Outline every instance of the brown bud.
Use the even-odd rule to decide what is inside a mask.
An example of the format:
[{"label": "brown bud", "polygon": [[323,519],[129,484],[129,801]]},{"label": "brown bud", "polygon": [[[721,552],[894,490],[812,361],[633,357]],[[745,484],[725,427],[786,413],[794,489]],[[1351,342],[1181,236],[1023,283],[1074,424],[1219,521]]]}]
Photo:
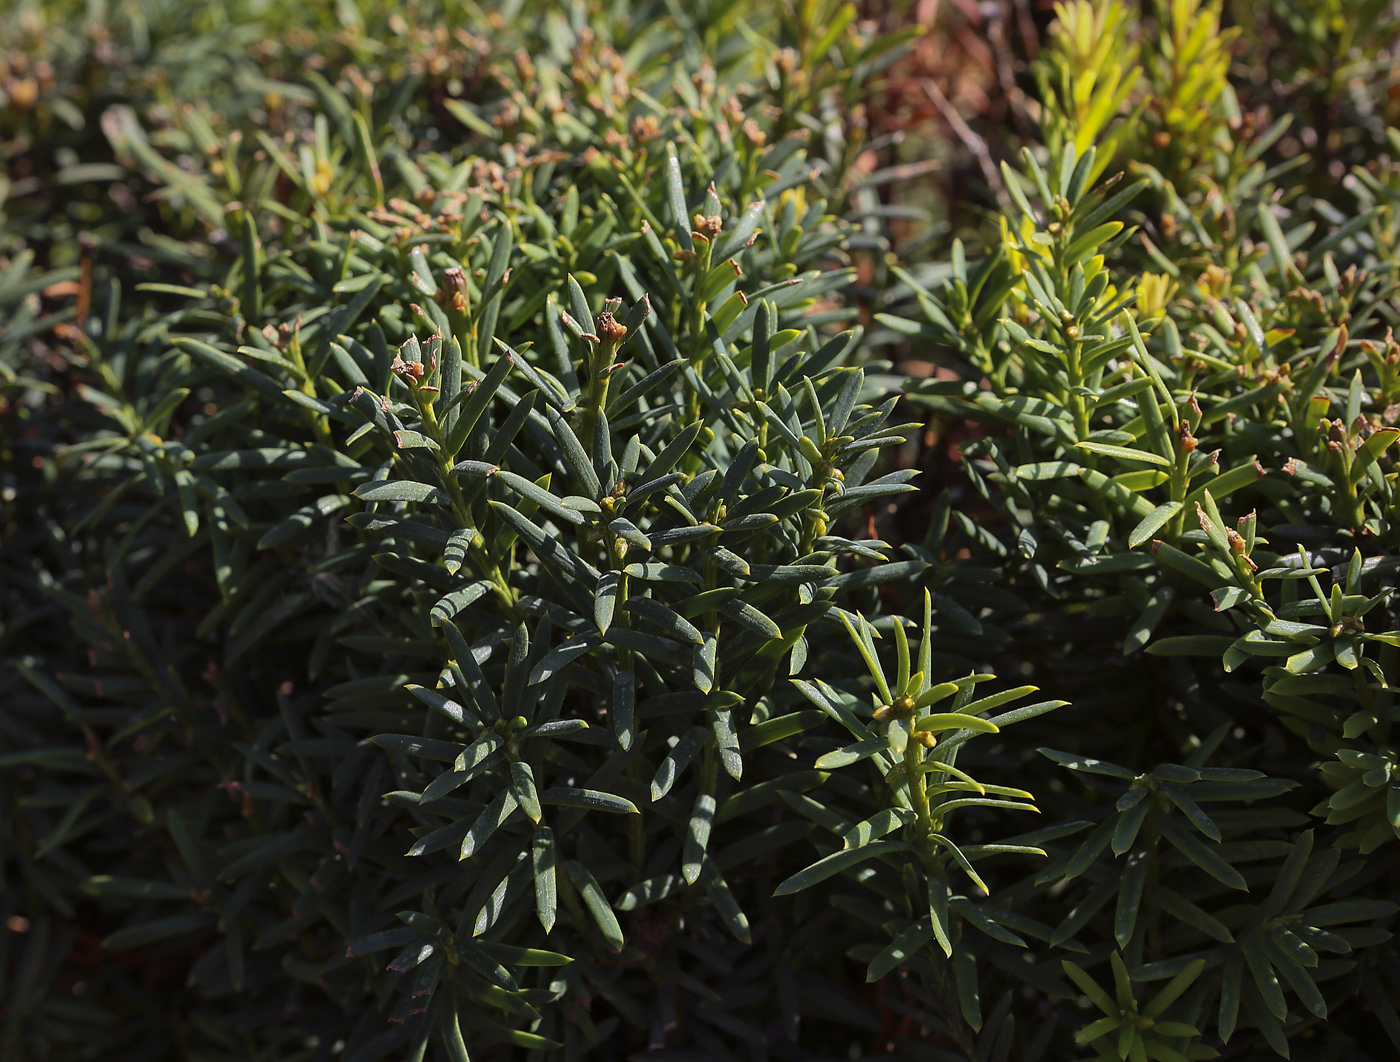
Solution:
[{"label": "brown bud", "polygon": [[1198,440],[1192,433],[1189,425],[1185,420],[1179,423],[1179,433],[1180,443],[1183,451],[1190,452],[1195,450],[1198,445]]},{"label": "brown bud", "polygon": [[425,367],[422,363],[414,361],[405,361],[397,354],[391,366],[391,370],[397,375],[409,382],[412,387],[422,380],[425,373]]},{"label": "brown bud", "polygon": [[1246,546],[1245,539],[1236,531],[1232,529],[1226,529],[1227,541],[1233,554],[1249,566],[1252,571],[1257,571],[1257,564],[1245,554]]},{"label": "brown bud", "polygon": [[634,118],[630,124],[629,131],[634,141],[640,144],[644,144],[660,135],[660,123],[654,115],[645,115]]},{"label": "brown bud", "polygon": [[626,329],[610,312],[602,312],[596,320],[596,332],[601,342],[617,344],[628,334]]},{"label": "brown bud", "polygon": [[717,215],[704,215],[696,214],[694,219],[695,230],[707,239],[712,240],[722,229],[722,218]]}]

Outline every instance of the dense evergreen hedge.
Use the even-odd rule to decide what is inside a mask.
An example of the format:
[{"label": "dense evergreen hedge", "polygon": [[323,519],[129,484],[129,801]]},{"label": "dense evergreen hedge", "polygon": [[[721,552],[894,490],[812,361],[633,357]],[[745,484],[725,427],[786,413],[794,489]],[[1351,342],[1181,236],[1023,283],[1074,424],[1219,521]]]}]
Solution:
[{"label": "dense evergreen hedge", "polygon": [[930,259],[926,244],[890,243],[893,141],[866,141],[871,112],[918,77],[912,15],[835,3],[339,3],[318,8],[149,1],[104,9],[44,2],[0,16],[0,454],[0,846],[0,1053],[17,1059],[738,1058],[1158,1059],[1288,1056],[1379,1060],[1400,1044],[1400,968],[1388,930],[1396,905],[1396,475],[1398,134],[1388,133],[1387,6],[1223,10],[1197,1],[1057,5],[1015,91],[1029,138],[1008,165],[982,167],[989,223]]}]

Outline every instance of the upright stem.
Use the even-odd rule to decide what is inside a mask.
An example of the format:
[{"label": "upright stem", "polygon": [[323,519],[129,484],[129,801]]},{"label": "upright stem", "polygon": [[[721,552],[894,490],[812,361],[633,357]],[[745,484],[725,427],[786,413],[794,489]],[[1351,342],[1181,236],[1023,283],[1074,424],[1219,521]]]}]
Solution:
[{"label": "upright stem", "polygon": [[[709,238],[694,239],[694,260],[693,296],[689,326],[689,335],[691,342],[691,365],[697,375],[702,377],[708,352],[704,339],[704,326],[707,301],[701,295],[710,270],[712,253],[712,245]],[[687,423],[699,420],[701,401],[699,389],[693,388],[687,400]]]},{"label": "upright stem", "polygon": [[[499,565],[491,561],[478,534],[468,546],[467,553],[480,576],[489,580],[508,617],[518,618],[517,595]],[[434,452],[438,474],[451,500],[453,513],[460,528],[471,527],[471,513],[443,448]],[[445,446],[444,435],[430,396],[409,386],[419,410],[424,433],[441,447]]]},{"label": "upright stem", "polygon": [[[1187,472],[1191,451],[1184,447],[1180,447],[1172,470],[1169,488],[1170,500],[1184,503],[1188,485]],[[1174,544],[1180,538],[1185,526],[1186,511],[1184,505],[1168,523],[1167,536]]]},{"label": "upright stem", "polygon": [[593,456],[593,435],[598,416],[605,411],[616,351],[621,339],[626,333],[622,325],[618,324],[609,312],[600,314],[595,326],[598,330],[598,341],[591,354],[588,373],[589,378],[587,399],[582,409],[579,424],[580,442],[588,454]]},{"label": "upright stem", "polygon": [[922,744],[911,737],[906,745],[904,755],[905,775],[916,820],[917,839],[916,846],[925,865],[930,865],[935,855],[930,837],[935,831],[930,805],[926,789],[927,775],[923,769],[924,749]]},{"label": "upright stem", "polygon": [[1090,433],[1090,415],[1085,397],[1073,389],[1084,386],[1084,381],[1079,338],[1066,338],[1067,371],[1071,388],[1067,397],[1070,409],[1074,419],[1077,441],[1086,441]]}]

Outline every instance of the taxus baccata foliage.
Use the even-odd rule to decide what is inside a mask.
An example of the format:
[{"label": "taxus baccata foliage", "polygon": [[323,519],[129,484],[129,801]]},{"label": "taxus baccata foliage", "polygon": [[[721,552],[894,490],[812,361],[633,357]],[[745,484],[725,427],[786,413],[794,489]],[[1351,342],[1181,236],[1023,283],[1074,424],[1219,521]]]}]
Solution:
[{"label": "taxus baccata foliage", "polygon": [[[1000,218],[985,253],[908,267],[868,339],[847,299],[878,173],[859,185],[860,102],[900,47],[838,3],[657,5],[339,6],[333,17],[150,4],[92,24],[18,15],[33,57],[7,63],[5,126],[20,178],[0,231],[6,489],[3,624],[4,1053],[17,1058],[794,1058],[880,1054],[958,1060],[1256,1058],[1300,1044],[1321,1057],[1383,1057],[1400,1038],[1394,995],[1394,604],[1394,188],[1367,12],[1244,21],[1278,49],[1236,66],[1218,6],[1179,0],[1144,11],[1118,3],[1067,5],[1033,71],[1041,139],[1003,173]],[[911,407],[960,433],[966,484],[926,499],[898,459]],[[1273,125],[1248,93],[1292,55],[1320,69],[1340,47],[1355,63]],[[945,370],[903,388],[872,342],[901,338]],[[189,91],[86,62],[96,53],[153,60]],[[873,516],[923,514],[928,533],[905,544]],[[1293,134],[1322,147],[1320,168],[1286,147]],[[1357,115],[1344,136],[1303,122]],[[1318,177],[1343,160],[1362,163],[1344,183]]]}]

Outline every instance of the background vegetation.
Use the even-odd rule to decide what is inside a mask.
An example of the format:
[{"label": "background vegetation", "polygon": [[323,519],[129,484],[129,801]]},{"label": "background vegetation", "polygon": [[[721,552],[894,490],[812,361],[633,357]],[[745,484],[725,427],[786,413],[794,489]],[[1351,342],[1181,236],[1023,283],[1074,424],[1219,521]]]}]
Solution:
[{"label": "background vegetation", "polygon": [[1400,1045],[1393,921],[1400,805],[1395,776],[1397,394],[1395,16],[1390,4],[1005,4],[469,3],[144,3],[24,3],[0,17],[0,765],[0,1048],[7,1058],[925,1058],[978,1059],[1383,1058]]}]

